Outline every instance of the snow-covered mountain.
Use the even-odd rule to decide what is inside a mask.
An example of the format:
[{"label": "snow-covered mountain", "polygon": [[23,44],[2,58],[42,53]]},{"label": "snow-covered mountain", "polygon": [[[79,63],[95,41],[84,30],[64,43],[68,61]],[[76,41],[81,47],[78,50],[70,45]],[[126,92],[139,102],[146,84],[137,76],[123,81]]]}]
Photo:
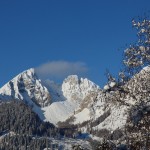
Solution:
[{"label": "snow-covered mountain", "polygon": [[[127,126],[128,122],[128,119],[132,116],[130,116],[132,112],[134,107],[140,106],[140,109],[144,109],[146,107],[150,108],[150,100],[149,96],[150,96],[148,91],[150,91],[150,66],[148,66],[144,68],[137,74],[127,83],[121,88],[125,90],[125,92],[119,92],[116,87],[116,91],[105,92],[105,90],[96,90],[88,92],[84,98],[82,100],[79,107],[74,113],[72,116],[70,116],[66,123],[74,124],[75,125],[79,124],[83,131],[87,132],[87,130],[90,125],[90,130],[88,130],[88,133],[91,129],[94,130],[106,130],[110,133],[112,133],[116,131],[117,130],[124,130],[125,126]],[[133,113],[138,114],[138,109]],[[136,119],[140,117],[136,116]]]},{"label": "snow-covered mountain", "polygon": [[[81,78],[81,80],[78,76],[74,75],[70,75],[72,76],[68,76],[63,82],[61,88],[59,86],[59,90],[58,89],[55,91],[60,91],[58,93],[59,97],[57,98],[61,100],[59,102],[58,100],[54,102],[49,106],[41,109],[43,110],[46,117],[46,120],[56,124],[60,121],[64,121],[70,117],[71,116],[75,114],[75,112],[86,107],[88,105],[83,106],[83,103],[86,102],[86,97],[92,93],[92,92],[96,92],[100,90],[100,88],[95,84],[89,80],[85,78],[86,79]],[[53,90],[51,89],[55,90],[53,89],[55,88],[51,88],[50,92]],[[91,99],[91,103],[93,102]],[[52,86],[55,87],[57,86]]]},{"label": "snow-covered mountain", "polygon": [[64,121],[74,114],[77,111],[86,107],[88,105],[83,106],[84,102],[87,102],[86,97],[90,95],[92,92],[96,92],[100,90],[100,88],[90,80],[81,78],[81,80],[78,76],[74,75],[70,75],[63,81],[62,85],[59,85],[54,82],[49,80],[43,81],[42,81],[38,77],[33,68],[30,69],[25,71],[21,73],[14,78],[3,86],[0,90],[0,99],[3,100],[13,100],[15,99],[24,101],[33,107],[33,110],[43,119],[52,123],[56,124],[60,121]]},{"label": "snow-covered mountain", "polygon": [[[85,78],[80,78],[75,75],[71,75],[66,78],[61,85],[57,84],[53,81],[48,80],[44,81],[39,79],[34,69],[30,69],[21,73],[14,78],[6,84],[0,89],[0,99],[4,101],[5,100],[10,100],[15,99],[24,101],[33,107],[33,109],[43,120],[48,121],[56,125],[63,123],[68,123],[74,125],[80,124],[81,129],[85,132],[89,131],[89,125],[92,130],[106,130],[111,133],[118,129],[122,129],[126,126],[130,111],[132,106],[140,104],[141,98],[139,93],[142,89],[143,94],[145,90],[150,90],[150,75],[149,77],[150,70],[149,66],[142,70],[139,74],[135,75],[125,86],[124,84],[124,89],[129,92],[123,97],[117,98],[119,94],[118,91],[114,91],[106,93],[105,90],[101,90],[96,84],[89,80]],[[150,96],[146,95],[146,98]],[[143,100],[148,101],[148,99]]]},{"label": "snow-covered mountain", "polygon": [[43,85],[41,80],[37,77],[33,68],[32,68],[28,70],[23,72],[4,85],[0,90],[0,92],[2,99],[11,100],[15,99],[27,101],[25,102],[33,102],[37,105],[42,107],[50,105],[52,101],[50,94],[47,88]]},{"label": "snow-covered mountain", "polygon": [[66,98],[66,99],[74,101],[75,99],[75,101],[79,101],[80,104],[84,98],[91,92],[96,92],[99,88],[98,86],[86,78],[84,80],[83,78],[79,79],[77,75],[74,75],[67,77],[63,82],[62,86],[62,90],[64,95]]},{"label": "snow-covered mountain", "polygon": [[[114,130],[119,127],[121,127],[125,124],[126,120],[125,116],[124,111],[127,107],[122,107],[116,106],[106,101],[105,95],[103,94],[101,89],[95,84],[91,81],[85,78],[79,78],[78,76],[74,75],[69,76],[63,81],[62,85],[59,85],[54,82],[49,80],[43,81],[40,80],[33,69],[28,69],[30,70],[25,71],[18,75],[6,84],[0,89],[0,93],[3,97],[1,99],[5,100],[10,100],[15,99],[22,100],[26,102],[30,105],[32,105],[33,109],[43,120],[48,121],[56,125],[59,122],[64,122],[70,118],[74,118],[71,124],[81,124],[86,121],[93,120],[93,122],[101,116],[103,116],[106,112],[111,111],[110,115],[102,122],[93,126],[93,129],[98,128],[102,129],[105,128],[109,128],[110,130]],[[124,115],[124,121],[121,120]],[[116,120],[118,123],[116,124]]]}]

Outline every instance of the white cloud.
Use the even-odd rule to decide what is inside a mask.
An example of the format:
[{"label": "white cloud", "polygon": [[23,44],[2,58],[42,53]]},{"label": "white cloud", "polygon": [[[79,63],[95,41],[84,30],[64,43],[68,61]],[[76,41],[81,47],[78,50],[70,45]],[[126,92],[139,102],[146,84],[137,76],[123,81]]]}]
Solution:
[{"label": "white cloud", "polygon": [[83,62],[76,62],[60,61],[51,61],[53,62],[48,62],[44,64],[43,64],[36,68],[36,72],[39,77],[41,78],[48,79],[48,78],[51,79],[61,80],[68,76],[68,75],[72,75],[75,74],[80,76],[85,74],[88,70],[87,65]]}]

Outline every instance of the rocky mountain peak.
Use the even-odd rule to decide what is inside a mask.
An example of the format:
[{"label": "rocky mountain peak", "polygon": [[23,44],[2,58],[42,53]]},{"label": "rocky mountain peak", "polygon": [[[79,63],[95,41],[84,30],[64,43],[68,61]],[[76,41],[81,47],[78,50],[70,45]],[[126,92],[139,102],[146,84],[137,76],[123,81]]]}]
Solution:
[{"label": "rocky mountain peak", "polygon": [[100,89],[96,84],[86,78],[80,78],[76,75],[71,75],[67,77],[63,82],[62,86],[62,90],[64,97],[65,97],[69,100],[75,100],[80,101],[84,99],[86,95],[93,91],[96,91]]},{"label": "rocky mountain peak", "polygon": [[39,106],[43,107],[49,105],[51,102],[51,98],[47,88],[43,85],[41,81],[37,76],[35,73],[35,71],[32,67],[31,69],[25,71],[21,73],[14,78],[6,84],[0,89],[0,93],[3,97],[5,99],[14,99],[25,100],[23,101],[29,102],[32,100],[33,102]]}]

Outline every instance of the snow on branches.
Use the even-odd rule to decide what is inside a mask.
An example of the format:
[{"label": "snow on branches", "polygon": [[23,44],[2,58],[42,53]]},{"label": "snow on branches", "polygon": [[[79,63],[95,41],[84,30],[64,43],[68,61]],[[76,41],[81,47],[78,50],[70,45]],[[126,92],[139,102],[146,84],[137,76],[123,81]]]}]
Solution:
[{"label": "snow on branches", "polygon": [[137,21],[133,20],[132,23],[133,27],[136,28],[137,32],[138,39],[137,43],[129,46],[124,52],[124,58],[123,62],[128,70],[132,71],[134,73],[142,67],[148,65],[150,62],[150,20],[146,19],[142,19],[144,20]]}]

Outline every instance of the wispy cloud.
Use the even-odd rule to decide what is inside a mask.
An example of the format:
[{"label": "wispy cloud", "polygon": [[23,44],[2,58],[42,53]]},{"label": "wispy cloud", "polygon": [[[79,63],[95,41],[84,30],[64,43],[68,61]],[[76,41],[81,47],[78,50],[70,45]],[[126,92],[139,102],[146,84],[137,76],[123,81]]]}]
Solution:
[{"label": "wispy cloud", "polygon": [[47,78],[52,79],[61,80],[68,76],[69,75],[71,75],[76,74],[80,76],[85,74],[88,70],[88,69],[87,65],[83,62],[76,62],[60,61],[51,61],[53,62],[48,62],[41,65],[35,69],[36,71],[36,72],[40,78],[49,79]]}]

